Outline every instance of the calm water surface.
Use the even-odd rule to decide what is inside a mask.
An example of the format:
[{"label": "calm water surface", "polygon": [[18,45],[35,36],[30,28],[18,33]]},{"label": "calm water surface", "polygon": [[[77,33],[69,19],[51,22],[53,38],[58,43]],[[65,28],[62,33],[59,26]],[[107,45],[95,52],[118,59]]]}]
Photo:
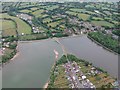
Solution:
[{"label": "calm water surface", "polygon": [[[50,70],[54,62],[55,58],[55,56],[53,50],[56,49],[59,53],[59,57],[63,56],[62,55],[62,50],[60,45],[53,40],[49,39],[48,40],[44,40],[26,43],[19,43],[19,53],[18,57],[15,58],[14,61],[12,61],[8,64],[3,67],[3,88],[38,88],[43,87],[47,80],[48,80],[50,72]],[[118,56],[110,52],[105,50],[101,47],[97,45],[86,37],[87,36],[82,36],[80,37],[76,37],[70,38],[60,39],[60,41],[65,47],[69,53],[72,53],[77,56],[88,61],[92,62],[95,66],[99,66],[103,68],[107,71],[113,76],[117,76],[118,70]]]},{"label": "calm water surface", "polygon": [[55,58],[55,56],[53,50],[56,49],[60,54],[58,55],[61,55],[62,51],[60,47],[57,43],[52,40],[41,40],[43,41],[39,41],[30,43],[19,43],[19,56],[13,61],[8,64],[4,67],[3,68],[3,87],[8,88],[38,88],[43,87],[46,82],[47,82],[50,72],[50,70],[54,62]]},{"label": "calm water surface", "polygon": [[64,45],[68,52],[73,54],[80,58],[81,58],[93,63],[93,65],[98,66],[96,67],[100,67],[102,68],[106,71],[111,75],[115,77],[119,76],[118,75],[118,55],[115,55],[115,54],[108,51],[104,49],[100,46],[96,44],[89,39],[88,39],[86,35],[84,36],[76,37],[61,39],[61,43]]}]

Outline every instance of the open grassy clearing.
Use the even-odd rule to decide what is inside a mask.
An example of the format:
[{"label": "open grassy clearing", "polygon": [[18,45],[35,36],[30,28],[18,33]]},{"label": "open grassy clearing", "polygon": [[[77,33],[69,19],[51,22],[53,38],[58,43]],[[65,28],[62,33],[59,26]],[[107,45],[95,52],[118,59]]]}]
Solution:
[{"label": "open grassy clearing", "polygon": [[29,9],[33,11],[39,9],[36,7],[31,8]]},{"label": "open grassy clearing", "polygon": [[10,20],[0,20],[1,24],[2,22],[2,27],[1,26],[0,28],[2,28],[2,34],[4,36],[12,36],[12,35],[16,36],[16,27],[14,22]]},{"label": "open grassy clearing", "polygon": [[91,21],[94,25],[103,26],[114,27],[114,25],[113,24],[106,21]]},{"label": "open grassy clearing", "polygon": [[58,5],[53,5],[55,6],[48,6],[50,7],[45,9],[50,10],[51,10],[55,9],[59,7]]},{"label": "open grassy clearing", "polygon": [[94,17],[91,19],[98,20],[105,20],[102,18],[98,17]]},{"label": "open grassy clearing", "polygon": [[72,10],[70,11],[81,13],[86,13],[93,14],[97,14],[94,12],[88,11],[85,9],[79,9],[73,8],[69,10]]},{"label": "open grassy clearing", "polygon": [[[89,77],[89,80],[98,88],[99,88],[103,85],[108,85],[109,83],[113,83],[115,80],[112,78],[108,76],[104,73],[103,73],[101,74],[100,74],[95,77]],[[113,88],[112,85],[111,88]]]},{"label": "open grassy clearing", "polygon": [[55,27],[60,24],[60,22],[64,21],[62,20],[58,20],[60,21],[53,22],[46,25],[53,27],[51,28]]},{"label": "open grassy clearing", "polygon": [[72,15],[77,15],[77,13],[69,11],[66,11],[67,14]]},{"label": "open grassy clearing", "polygon": [[26,9],[22,10],[20,10],[20,12],[25,13],[31,13],[33,11]]},{"label": "open grassy clearing", "polygon": [[42,9],[38,10],[34,12],[30,13],[32,14],[36,17],[42,16],[41,15],[41,13],[45,12],[43,11],[45,10]]},{"label": "open grassy clearing", "polygon": [[72,15],[77,16],[77,14],[79,18],[84,20],[88,20],[90,16],[91,15],[81,13],[77,13],[69,11],[66,11],[66,13]]},{"label": "open grassy clearing", "polygon": [[57,78],[56,76],[54,84],[55,88],[69,88],[68,83],[68,81],[65,76],[66,76],[65,72],[65,68],[62,66],[58,66],[58,71],[59,75],[57,75]]},{"label": "open grassy clearing", "polygon": [[19,34],[23,34],[21,33],[27,34],[31,34],[32,33],[32,29],[31,28],[27,23],[20,19],[16,17],[10,16],[8,14],[4,13],[2,16],[2,18],[10,18],[14,20],[16,22],[17,26],[17,30]]},{"label": "open grassy clearing", "polygon": [[43,23],[47,23],[48,21],[48,23],[53,20],[49,18],[45,18],[44,20],[43,18]]},{"label": "open grassy clearing", "polygon": [[85,14],[81,14],[83,13],[79,14],[78,13],[78,17],[84,20],[88,20],[90,16],[91,15]]},{"label": "open grassy clearing", "polygon": [[47,31],[47,29],[41,26],[39,28],[40,32],[42,30],[43,31]]}]

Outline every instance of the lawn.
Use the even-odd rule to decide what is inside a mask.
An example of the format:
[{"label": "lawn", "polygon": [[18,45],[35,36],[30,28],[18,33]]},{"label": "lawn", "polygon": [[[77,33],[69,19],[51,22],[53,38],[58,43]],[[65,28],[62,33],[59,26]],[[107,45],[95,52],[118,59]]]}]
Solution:
[{"label": "lawn", "polygon": [[13,16],[9,16],[8,14],[4,13],[2,16],[2,18],[10,18],[14,20],[17,24],[17,30],[19,34],[23,34],[21,33],[27,34],[31,34],[32,33],[32,29],[31,28],[27,23],[22,20],[18,18]]},{"label": "lawn", "polygon": [[103,26],[114,27],[114,24],[110,23],[106,21],[91,21],[92,23],[99,26]]},{"label": "lawn", "polygon": [[15,22],[14,22],[10,20],[0,20],[1,23],[2,21],[2,27],[1,26],[0,28],[2,28],[2,34],[4,36],[12,36],[12,35],[16,36],[16,29]]}]

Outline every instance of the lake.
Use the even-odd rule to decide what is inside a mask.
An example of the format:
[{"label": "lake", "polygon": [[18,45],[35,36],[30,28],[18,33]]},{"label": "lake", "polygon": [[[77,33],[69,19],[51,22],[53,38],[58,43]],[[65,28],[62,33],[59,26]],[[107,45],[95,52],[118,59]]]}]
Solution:
[{"label": "lake", "polygon": [[[24,42],[19,42],[18,46],[19,54],[15,59],[3,67],[2,73],[3,77],[2,76],[3,80],[3,88],[42,88],[47,81],[49,77],[50,71],[55,59],[55,55],[53,51],[55,48],[59,53],[59,59],[62,55],[62,50],[60,45],[53,40],[52,39],[49,39],[45,40],[36,41]],[[91,62],[93,63],[93,65],[104,68],[111,76],[113,76],[117,77],[118,73],[118,55],[116,55],[104,49],[93,42],[90,39],[89,40],[85,34],[84,36],[76,37],[61,38],[60,41],[64,46],[66,48],[67,52],[71,53],[81,58]]]}]

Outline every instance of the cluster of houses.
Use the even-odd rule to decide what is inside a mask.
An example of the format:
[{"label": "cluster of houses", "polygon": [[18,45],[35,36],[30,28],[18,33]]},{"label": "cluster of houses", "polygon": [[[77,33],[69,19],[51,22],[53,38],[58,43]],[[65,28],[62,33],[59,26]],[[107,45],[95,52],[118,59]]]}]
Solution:
[{"label": "cluster of houses", "polygon": [[76,62],[72,62],[68,61],[69,62],[64,65],[64,66],[66,74],[66,76],[70,84],[69,85],[70,88],[95,88],[95,85],[92,84],[83,73],[80,69],[81,67],[77,65],[77,63]]},{"label": "cluster of houses", "polygon": [[[92,23],[83,21],[78,21],[78,19],[76,18],[70,19],[69,17],[69,23],[77,25],[81,27],[81,29],[76,31],[81,33],[80,34],[91,32],[101,31],[105,31],[105,34],[107,34],[111,35],[113,39],[117,39],[117,41],[119,37],[111,32],[113,32],[113,29],[105,30],[105,28],[101,26],[93,25]],[[66,30],[66,33],[68,31],[69,33],[73,33],[69,31],[71,30]]]},{"label": "cluster of houses", "polygon": [[[66,77],[69,82],[69,88],[96,88],[95,84],[94,86],[92,82],[91,84],[91,82],[88,78],[87,80],[87,76],[93,76],[98,75],[102,73],[104,73],[98,70],[94,67],[92,66],[89,72],[85,73],[84,74],[81,70],[81,67],[77,65],[77,64],[74,60],[73,62],[69,61],[67,61],[69,62],[63,65],[63,66],[65,69]],[[115,82],[111,83],[114,87],[118,87],[119,85],[118,81],[113,81]]]}]

